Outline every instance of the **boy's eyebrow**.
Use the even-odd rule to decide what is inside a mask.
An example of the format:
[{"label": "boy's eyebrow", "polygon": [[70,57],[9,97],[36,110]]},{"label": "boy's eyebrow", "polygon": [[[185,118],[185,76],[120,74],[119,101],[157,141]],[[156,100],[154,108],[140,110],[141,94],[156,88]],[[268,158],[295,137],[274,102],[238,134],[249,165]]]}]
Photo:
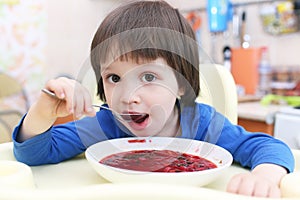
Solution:
[{"label": "boy's eyebrow", "polygon": [[172,67],[171,67],[167,64],[159,63],[155,62],[152,62],[144,64],[146,66],[155,66],[159,67],[168,68],[172,69]]}]

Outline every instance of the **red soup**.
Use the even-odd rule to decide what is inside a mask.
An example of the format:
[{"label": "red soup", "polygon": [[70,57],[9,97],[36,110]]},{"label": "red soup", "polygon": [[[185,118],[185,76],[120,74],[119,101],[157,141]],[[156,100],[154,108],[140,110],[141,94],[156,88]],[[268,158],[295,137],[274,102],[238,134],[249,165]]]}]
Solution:
[{"label": "red soup", "polygon": [[114,167],[119,168],[131,170],[141,171],[156,172],[187,172],[200,171],[208,169],[212,169],[217,167],[214,163],[204,158],[194,155],[168,150],[134,150],[132,151],[123,152],[110,155],[99,161],[100,163]]}]

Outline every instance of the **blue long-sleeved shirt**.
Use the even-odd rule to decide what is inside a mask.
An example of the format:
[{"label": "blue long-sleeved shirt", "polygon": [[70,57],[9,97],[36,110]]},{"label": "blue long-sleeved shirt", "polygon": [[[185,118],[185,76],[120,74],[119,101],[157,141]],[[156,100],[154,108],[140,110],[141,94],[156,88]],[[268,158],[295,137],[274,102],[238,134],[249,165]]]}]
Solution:
[{"label": "blue long-sleeved shirt", "polygon": [[[208,105],[195,103],[195,107],[186,107],[181,111],[180,118],[180,122],[182,134],[181,137],[210,142],[226,149],[232,154],[235,161],[246,167],[253,168],[258,165],[264,163],[270,163],[279,165],[284,167],[291,173],[294,169],[294,158],[288,146],[282,142],[264,133],[254,133],[248,132],[240,126],[231,124],[229,120]],[[110,111],[103,109],[97,112],[96,117],[86,117],[80,120],[60,125],[54,126],[45,132],[21,143],[19,143],[16,139],[22,125],[23,118],[13,132],[14,152],[16,159],[29,165],[37,165],[53,163],[57,163],[75,156],[85,151],[91,145],[104,140],[117,138],[130,137],[134,136],[125,127],[114,118]]]}]

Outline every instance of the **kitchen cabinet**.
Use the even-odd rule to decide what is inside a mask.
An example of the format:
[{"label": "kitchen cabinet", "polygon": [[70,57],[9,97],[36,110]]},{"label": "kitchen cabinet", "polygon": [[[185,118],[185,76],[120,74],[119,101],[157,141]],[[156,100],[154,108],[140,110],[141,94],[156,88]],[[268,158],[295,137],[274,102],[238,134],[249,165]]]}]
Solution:
[{"label": "kitchen cabinet", "polygon": [[251,102],[239,103],[238,106],[238,124],[244,127],[247,131],[254,132],[263,132],[270,135],[274,136],[274,122],[276,113],[284,106],[276,105],[270,105],[266,106],[262,105],[259,101],[254,101],[256,102]]},{"label": "kitchen cabinet", "polygon": [[262,132],[268,134],[272,136],[274,135],[274,131],[273,133],[274,128],[273,124],[267,124],[266,122],[258,120],[250,119],[240,118],[239,116],[238,120],[238,124],[244,127],[247,131],[254,132]]}]

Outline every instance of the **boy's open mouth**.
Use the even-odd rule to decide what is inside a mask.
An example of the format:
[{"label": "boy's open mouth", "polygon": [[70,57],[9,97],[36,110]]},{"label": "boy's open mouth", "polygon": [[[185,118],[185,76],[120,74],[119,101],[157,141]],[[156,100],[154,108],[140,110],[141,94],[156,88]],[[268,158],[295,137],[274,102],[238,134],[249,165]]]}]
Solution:
[{"label": "boy's open mouth", "polygon": [[123,115],[122,114],[122,118],[127,121],[131,121],[130,120],[136,123],[141,123],[145,121],[149,116],[149,114],[144,113],[140,113],[131,112],[127,113],[130,114],[125,116]]}]

